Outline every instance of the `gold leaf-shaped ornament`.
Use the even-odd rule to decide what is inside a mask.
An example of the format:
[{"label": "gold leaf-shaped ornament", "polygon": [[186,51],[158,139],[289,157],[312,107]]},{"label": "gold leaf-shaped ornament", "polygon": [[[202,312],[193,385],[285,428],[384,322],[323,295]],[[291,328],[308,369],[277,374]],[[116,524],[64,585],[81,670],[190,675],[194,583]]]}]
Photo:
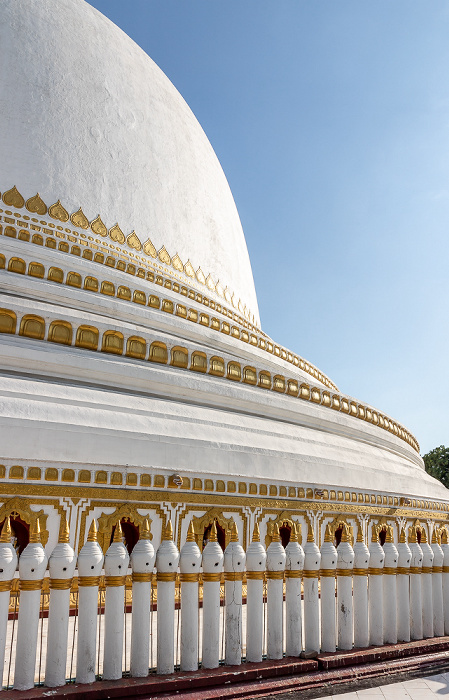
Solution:
[{"label": "gold leaf-shaped ornament", "polygon": [[62,222],[67,222],[69,218],[69,215],[66,209],[62,205],[59,199],[56,203],[50,206],[48,212],[51,217]]},{"label": "gold leaf-shaped ornament", "polygon": [[138,237],[135,232],[136,231],[132,231],[128,236],[126,240],[127,241],[127,245],[132,248],[139,251],[142,249],[142,245]]},{"label": "gold leaf-shaped ornament", "polygon": [[230,303],[232,303],[232,297],[230,292],[228,288],[226,288],[224,292],[224,296],[226,300]]},{"label": "gold leaf-shaped ornament", "polygon": [[215,287],[216,291],[219,295],[223,297],[224,295],[224,291],[222,286],[220,282],[218,281]]},{"label": "gold leaf-shaped ornament", "polygon": [[85,230],[89,228],[89,221],[80,207],[76,212],[72,214],[70,218],[73,225],[80,228],[85,229]]},{"label": "gold leaf-shaped ornament", "polygon": [[210,274],[209,274],[206,280],[206,286],[210,289],[208,290],[214,291],[215,289],[215,284]]},{"label": "gold leaf-shaped ornament", "polygon": [[167,251],[164,246],[158,251],[158,256],[161,261],[162,262],[168,265],[171,264],[171,259]]},{"label": "gold leaf-shaped ornament", "polygon": [[125,236],[118,224],[115,224],[109,231],[109,237],[114,241],[117,243],[122,244],[125,242]]},{"label": "gold leaf-shaped ornament", "polygon": [[196,273],[196,277],[201,284],[205,284],[206,280],[203,272],[201,268],[202,267],[199,267]]},{"label": "gold leaf-shaped ornament", "polygon": [[25,205],[25,200],[15,186],[7,191],[3,193],[3,202],[8,206],[16,208],[21,208]]},{"label": "gold leaf-shaped ornament", "polygon": [[182,262],[178,254],[176,254],[172,259],[172,266],[177,270],[181,272],[183,271],[184,267]]},{"label": "gold leaf-shaped ornament", "polygon": [[158,257],[157,256],[157,252],[156,249],[150,239],[146,239],[148,240],[143,244],[143,252],[148,255],[154,258]]},{"label": "gold leaf-shaped ornament", "polygon": [[99,215],[98,214],[97,218],[92,221],[90,225],[91,230],[97,235],[104,237],[107,235],[107,229],[105,225],[101,219]]},{"label": "gold leaf-shaped ornament", "polygon": [[191,263],[189,259],[186,264],[184,268],[186,274],[190,277],[194,278],[195,276],[195,272]]},{"label": "gold leaf-shaped ornament", "polygon": [[33,197],[32,197],[26,201],[26,207],[30,213],[34,213],[40,215],[45,215],[47,212],[47,207],[43,201],[38,193]]}]

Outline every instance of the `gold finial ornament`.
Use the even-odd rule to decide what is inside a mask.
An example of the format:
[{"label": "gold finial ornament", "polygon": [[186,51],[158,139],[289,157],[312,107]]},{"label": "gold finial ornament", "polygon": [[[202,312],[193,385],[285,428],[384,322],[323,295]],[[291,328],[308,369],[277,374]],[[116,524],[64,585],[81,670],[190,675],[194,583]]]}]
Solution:
[{"label": "gold finial ornament", "polygon": [[173,529],[171,520],[168,520],[165,530],[164,541],[169,541],[173,540]]},{"label": "gold finial ornament", "polygon": [[401,544],[406,542],[406,535],[404,527],[402,527],[400,532],[399,543],[401,543]]},{"label": "gold finial ornament", "polygon": [[378,529],[377,525],[373,524],[372,529],[372,533],[371,542],[373,543],[377,543],[378,541]]},{"label": "gold finial ornament", "polygon": [[128,246],[136,250],[141,251],[142,249],[142,245],[140,240],[134,230],[128,236],[126,240]]},{"label": "gold finial ornament", "polygon": [[423,543],[427,543],[427,537],[426,532],[423,528],[422,530],[421,533],[421,542]]},{"label": "gold finial ornament", "polygon": [[448,533],[446,528],[444,527],[441,532],[441,544],[443,544],[447,545],[448,543]]},{"label": "gold finial ornament", "polygon": [[298,540],[297,526],[295,522],[292,522],[292,524],[290,536],[290,542],[297,542]]},{"label": "gold finial ornament", "polygon": [[47,212],[47,207],[43,201],[38,193],[33,197],[32,197],[26,201],[26,205],[25,205],[29,212],[34,213],[40,215],[45,215]]},{"label": "gold finial ornament", "polygon": [[328,523],[326,527],[324,539],[324,542],[332,542],[332,537],[330,528],[330,524]]},{"label": "gold finial ornament", "polygon": [[89,224],[91,229],[95,234],[103,237],[107,236],[107,229],[105,225],[99,215]]},{"label": "gold finial ornament", "polygon": [[231,542],[239,542],[238,532],[236,524],[234,520],[231,527]]},{"label": "gold finial ornament", "polygon": [[389,543],[393,543],[393,530],[392,526],[387,526],[386,529],[386,537],[385,542]]},{"label": "gold finial ornament", "polygon": [[0,538],[0,542],[5,543],[10,543],[12,535],[10,522],[10,518],[8,515],[5,519],[2,529]]},{"label": "gold finial ornament", "polygon": [[343,524],[342,534],[341,538],[341,542],[347,543],[350,542],[349,529],[347,525],[345,524]]},{"label": "gold finial ornament", "polygon": [[3,202],[8,206],[16,208],[21,208],[25,205],[25,200],[15,186],[11,189],[3,193]]},{"label": "gold finial ornament", "polygon": [[211,527],[209,541],[212,542],[217,542],[217,529],[215,520],[214,520]]},{"label": "gold finial ornament", "polygon": [[113,542],[123,542],[123,534],[121,525],[120,521],[118,521],[114,531]]},{"label": "gold finial ornament", "polygon": [[144,540],[150,540],[151,538],[150,527],[149,523],[148,518],[145,518],[143,523],[142,526],[142,530],[141,530],[139,539]]},{"label": "gold finial ornament", "polygon": [[256,522],[253,529],[252,541],[255,542],[260,542],[260,531],[258,523]]},{"label": "gold finial ornament", "polygon": [[98,541],[97,534],[97,526],[96,521],[97,520],[93,519],[89,528],[87,539],[88,542],[96,542]]},{"label": "gold finial ornament", "polygon": [[363,533],[361,524],[360,526],[359,524],[357,531],[357,537],[356,541],[359,543],[363,543],[364,541]]},{"label": "gold finial ornament", "polygon": [[89,221],[80,207],[76,212],[72,213],[70,219],[73,225],[80,228],[87,230],[89,227]]},{"label": "gold finial ornament", "polygon": [[109,236],[113,241],[117,243],[122,244],[125,242],[125,235],[124,235],[117,222],[109,231]]},{"label": "gold finial ornament", "polygon": [[195,534],[194,532],[193,521],[191,520],[188,528],[186,542],[195,542]]},{"label": "gold finial ornament", "polygon": [[281,538],[280,537],[279,527],[277,523],[276,522],[273,526],[272,535],[272,541],[275,542],[280,542]]},{"label": "gold finial ornament", "polygon": [[49,207],[48,212],[51,217],[62,222],[67,222],[69,219],[69,215],[67,211],[63,206],[59,199],[57,202]]},{"label": "gold finial ornament", "polygon": [[433,544],[437,544],[437,537],[436,528],[434,528],[432,533],[431,542]]},{"label": "gold finial ornament", "polygon": [[61,523],[61,525],[58,542],[61,543],[69,543],[70,541],[70,534],[69,527],[66,516],[64,516],[63,523]]},{"label": "gold finial ornament", "polygon": [[313,528],[311,523],[308,524],[308,529],[307,542],[310,543],[314,543],[314,535]]},{"label": "gold finial ornament", "polygon": [[415,544],[417,543],[417,539],[416,530],[415,526],[413,526],[409,528],[409,543]]},{"label": "gold finial ornament", "polygon": [[30,529],[29,540],[30,543],[40,543],[40,526],[39,521],[40,520],[36,519],[35,523],[31,525]]}]

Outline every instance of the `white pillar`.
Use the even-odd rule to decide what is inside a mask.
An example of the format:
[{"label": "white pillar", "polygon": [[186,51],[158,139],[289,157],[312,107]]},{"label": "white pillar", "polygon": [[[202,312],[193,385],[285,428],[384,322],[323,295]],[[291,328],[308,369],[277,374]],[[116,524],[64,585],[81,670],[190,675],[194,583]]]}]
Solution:
[{"label": "white pillar", "polygon": [[443,588],[443,598],[444,620],[444,631],[445,635],[449,635],[449,547],[447,530],[445,527],[442,532],[442,548],[444,557],[443,562],[442,584]]},{"label": "white pillar", "polygon": [[217,534],[216,525],[214,520],[211,529],[209,541],[203,551],[202,565],[203,569],[203,624],[202,647],[202,667],[208,669],[217,668],[219,664],[220,622],[220,584],[223,567],[223,552],[217,541]]},{"label": "white pillar", "polygon": [[17,566],[17,555],[11,542],[12,534],[10,524],[10,517],[6,515],[0,538],[0,675],[0,687],[1,689],[2,683],[5,655],[5,648],[7,639],[9,606],[10,600],[10,591],[12,586],[12,582]]},{"label": "white pillar", "polygon": [[353,638],[354,634],[353,629],[353,603],[352,578],[354,562],[354,551],[350,543],[348,527],[344,525],[341,541],[337,548],[337,599],[338,621],[338,648],[344,650],[351,650],[353,646]]},{"label": "white pillar", "polygon": [[132,677],[144,677],[148,675],[149,669],[150,637],[150,618],[151,590],[155,555],[154,548],[150,540],[151,536],[149,522],[145,517],[138,541],[132,551],[130,559],[132,571],[132,619],[131,642],[131,662],[130,669]]},{"label": "white pillar", "polygon": [[329,525],[327,525],[324,540],[320,550],[321,558],[320,580],[321,596],[321,651],[326,652],[336,652],[336,589],[335,591],[337,560],[338,558],[337,551],[333,543]]},{"label": "white pillar", "polygon": [[302,651],[302,597],[301,586],[304,563],[304,552],[299,541],[299,524],[293,523],[290,540],[285,550],[286,556],[286,568],[285,572],[286,578],[286,656],[298,657]]},{"label": "white pillar", "polygon": [[383,573],[383,633],[384,643],[389,644],[397,644],[397,581],[396,581],[398,561],[398,551],[393,540],[393,528],[389,525],[387,529],[386,539],[383,548],[385,557]]},{"label": "white pillar", "polygon": [[70,536],[67,522],[64,518],[64,523],[60,533],[59,540],[49,559],[50,585],[50,595],[47,636],[47,646],[45,680],[45,685],[49,687],[56,687],[64,685],[66,681],[66,671],[68,640],[68,631],[70,600],[70,592],[76,564],[76,555],[70,544]]},{"label": "white pillar", "polygon": [[410,632],[411,640],[419,640],[423,638],[422,596],[422,587],[421,583],[423,554],[420,546],[417,541],[417,535],[415,527],[411,527],[409,533],[409,542],[411,553],[410,582]]},{"label": "white pillar", "polygon": [[247,570],[246,574],[247,582],[247,622],[246,645],[246,660],[249,662],[261,662],[263,653],[264,614],[263,613],[263,585],[264,573],[266,565],[266,553],[264,548],[260,541],[260,534],[257,522],[254,527],[253,538],[251,543],[247,549],[246,556],[246,562]]},{"label": "white pillar", "polygon": [[20,592],[14,682],[14,689],[21,690],[27,690],[34,687],[34,679],[37,645],[41,594],[43,580],[48,560],[40,540],[39,522],[36,518],[36,523],[30,528],[30,541],[21,554],[19,561]]},{"label": "white pillar", "polygon": [[304,564],[303,582],[304,592],[304,649],[306,653],[315,652],[319,653],[320,649],[319,595],[318,586],[318,578],[321,561],[321,555],[316,543],[315,545],[312,526],[309,523],[307,542],[304,548],[305,557]]},{"label": "white pillar", "polygon": [[372,532],[372,540],[369,548],[370,554],[369,581],[368,591],[369,597],[369,623],[370,645],[379,646],[383,644],[383,585],[382,576],[384,564],[384,553],[378,539],[377,525],[373,525]]},{"label": "white pillar", "polygon": [[95,679],[97,631],[98,597],[99,581],[104,559],[103,553],[97,541],[97,529],[95,520],[92,520],[87,539],[78,556],[78,584],[79,588],[78,611],[78,629],[77,650],[76,683],[93,683]]},{"label": "white pillar", "polygon": [[174,673],[174,620],[176,576],[179,560],[179,552],[173,541],[173,532],[171,520],[167,525],[163,539],[157,551],[156,559],[157,581],[157,673],[163,675]]},{"label": "white pillar", "polygon": [[268,659],[281,659],[283,656],[283,583],[286,560],[286,554],[280,540],[279,529],[277,523],[273,527],[272,541],[267,549],[267,655]]},{"label": "white pillar", "polygon": [[357,540],[354,546],[353,590],[354,622],[354,644],[355,648],[366,648],[369,644],[369,628],[368,605],[368,569],[370,561],[370,554],[368,548],[364,542],[362,528],[358,524]]},{"label": "white pillar", "polygon": [[432,590],[433,612],[433,633],[435,637],[444,636],[444,615],[442,577],[443,579],[443,567],[444,553],[437,540],[435,526],[432,535],[432,541],[431,548],[434,554],[432,573]]},{"label": "white pillar", "polygon": [[406,541],[405,529],[402,527],[397,548],[398,550],[397,587],[397,636],[398,642],[410,642],[410,579],[411,551]]},{"label": "white pillar", "polygon": [[189,525],[186,542],[182,548],[180,554],[181,608],[181,659],[180,663],[181,671],[191,671],[198,670],[198,647],[199,631],[198,618],[199,596],[199,575],[202,557],[200,550],[195,540],[192,520]]},{"label": "white pillar", "polygon": [[230,665],[237,665],[241,664],[242,651],[242,583],[246,557],[242,547],[239,543],[237,527],[234,521],[232,527],[231,540],[224,553],[225,601],[225,664]]},{"label": "white pillar", "polygon": [[105,596],[105,613],[103,671],[103,679],[108,680],[117,680],[122,678],[122,666],[124,623],[125,586],[127,569],[129,564],[129,554],[124,544],[120,520],[116,526],[113,541],[106,552],[104,562],[106,591]]},{"label": "white pillar", "polygon": [[433,623],[432,569],[433,565],[434,554],[430,546],[427,541],[427,535],[423,528],[421,536],[421,547],[423,554],[423,559],[421,579],[422,587],[422,605],[423,627],[423,638],[430,638],[434,636]]}]

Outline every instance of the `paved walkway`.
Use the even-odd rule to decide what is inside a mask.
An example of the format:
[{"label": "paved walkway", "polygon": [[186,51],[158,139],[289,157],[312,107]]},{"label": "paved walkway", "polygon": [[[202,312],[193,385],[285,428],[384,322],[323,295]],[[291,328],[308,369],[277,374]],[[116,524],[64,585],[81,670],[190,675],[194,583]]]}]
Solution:
[{"label": "paved walkway", "polygon": [[[437,675],[420,678],[416,678],[397,683],[388,684],[376,687],[338,694],[337,688],[334,694],[325,696],[321,696],[321,700],[426,700],[449,699],[449,672]],[[295,697],[293,692],[292,699]]]}]

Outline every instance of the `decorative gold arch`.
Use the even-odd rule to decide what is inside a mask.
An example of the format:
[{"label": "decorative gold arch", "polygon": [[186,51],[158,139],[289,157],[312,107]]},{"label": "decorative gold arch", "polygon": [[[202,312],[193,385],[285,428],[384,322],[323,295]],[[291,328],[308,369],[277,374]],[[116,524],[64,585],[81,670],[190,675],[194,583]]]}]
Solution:
[{"label": "decorative gold arch", "polygon": [[265,538],[265,546],[266,548],[271,544],[273,536],[273,529],[276,523],[280,529],[283,525],[287,525],[291,530],[294,522],[296,526],[298,533],[298,542],[302,543],[302,530],[301,523],[294,519],[292,511],[282,511],[278,516],[267,521],[266,526],[267,530]]},{"label": "decorative gold arch", "polygon": [[354,543],[354,530],[353,526],[349,521],[347,516],[338,515],[329,523],[329,527],[332,538],[335,540],[335,534],[337,530],[346,526],[348,529],[350,540],[351,547]]},{"label": "decorative gold arch", "polygon": [[20,497],[14,497],[3,504],[0,509],[0,523],[7,517],[17,515],[30,526],[35,525],[39,520],[40,533],[41,541],[44,546],[47,544],[49,536],[49,532],[46,526],[48,515],[43,510],[35,511],[31,510],[31,500]]},{"label": "decorative gold arch", "polygon": [[[140,515],[137,511],[137,506],[127,503],[120,506],[110,515],[103,513],[98,519],[98,541],[104,552],[108,549],[112,533],[113,527],[120,521],[125,520],[130,522],[140,528],[143,524],[144,520],[147,518],[151,529],[152,519],[147,515]],[[152,533],[149,538],[152,539]],[[163,527],[166,526],[164,522]]]},{"label": "decorative gold arch", "polygon": [[232,527],[234,521],[233,517],[225,518],[221,509],[217,508],[212,508],[206,512],[203,516],[197,517],[193,516],[192,521],[196,543],[197,543],[201,550],[203,546],[203,538],[205,529],[211,525],[215,520],[222,527],[225,532],[225,547],[230,543]]}]

